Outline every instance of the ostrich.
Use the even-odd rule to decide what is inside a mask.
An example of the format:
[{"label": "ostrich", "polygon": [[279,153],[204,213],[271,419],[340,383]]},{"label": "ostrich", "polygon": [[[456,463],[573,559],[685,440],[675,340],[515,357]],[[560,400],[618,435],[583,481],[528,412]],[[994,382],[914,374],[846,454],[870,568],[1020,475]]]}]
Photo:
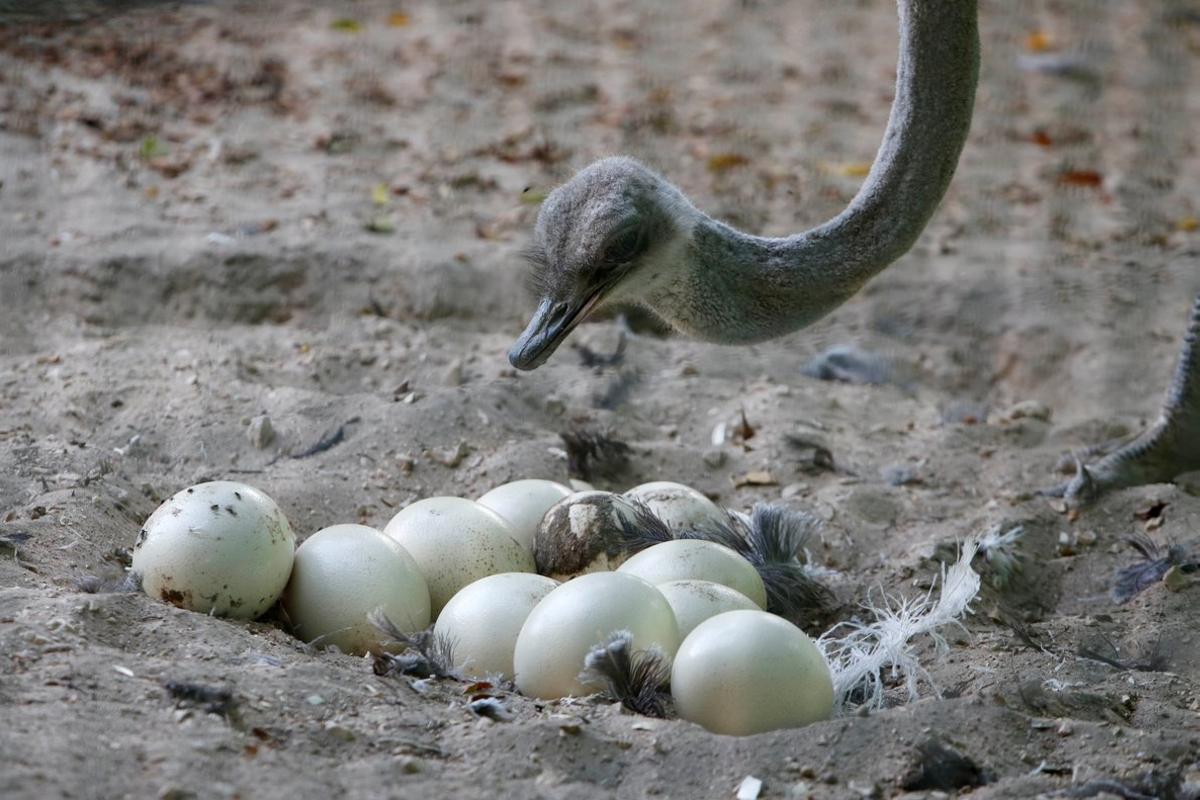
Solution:
[{"label": "ostrich", "polygon": [[[542,365],[584,317],[604,306],[635,305],[645,307],[682,333],[704,341],[727,344],[749,344],[781,336],[815,322],[851,297],[872,277],[909,250],[933,214],[948,187],[970,127],[979,63],[976,0],[898,0],[900,42],[895,96],[883,140],[869,174],[848,207],[832,219],[812,229],[784,238],[765,238],[741,232],[700,212],[676,186],[631,158],[617,157],[596,161],[549,194],[540,209],[528,255],[540,305],[508,355],[513,366],[527,371]],[[1199,296],[1183,356],[1160,423],[1141,437],[1089,467],[1080,466],[1074,481],[1050,491],[1078,507],[1110,488],[1164,479],[1200,465],[1200,346],[1193,346],[1200,323]]]}]

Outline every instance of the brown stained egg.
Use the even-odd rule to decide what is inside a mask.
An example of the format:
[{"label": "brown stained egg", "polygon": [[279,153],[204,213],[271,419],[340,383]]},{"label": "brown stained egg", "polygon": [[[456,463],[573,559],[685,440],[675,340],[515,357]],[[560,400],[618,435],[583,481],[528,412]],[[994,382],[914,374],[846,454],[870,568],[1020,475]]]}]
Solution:
[{"label": "brown stained egg", "polygon": [[489,575],[507,572],[534,572],[533,555],[515,539],[511,525],[495,512],[473,501],[456,497],[433,497],[416,502],[397,513],[383,531],[396,541],[414,557],[427,581],[434,617],[438,614],[454,594],[472,582]]},{"label": "brown stained egg", "polygon": [[506,483],[491,490],[479,498],[477,502],[504,517],[513,527],[515,536],[520,543],[532,550],[533,541],[543,516],[554,504],[573,493],[571,489],[553,481],[537,479],[524,479]]},{"label": "brown stained egg", "polygon": [[624,493],[626,497],[641,501],[666,524],[673,534],[678,535],[704,526],[713,522],[723,522],[726,514],[709,499],[695,489],[682,484],[666,481],[657,481],[641,484]]},{"label": "brown stained egg", "polygon": [[595,693],[600,687],[583,684],[579,679],[588,652],[620,630],[630,632],[634,651],[657,647],[669,661],[678,646],[678,628],[672,608],[657,589],[642,579],[618,572],[599,572],[581,576],[556,588],[544,597],[529,615],[517,639],[513,657],[516,686],[526,695],[548,700]]},{"label": "brown stained egg", "polygon": [[743,594],[725,585],[705,580],[686,579],[666,582],[656,586],[665,597],[675,613],[681,639],[685,639],[700,623],[716,615],[733,610],[762,610],[755,603]]},{"label": "brown stained egg", "polygon": [[407,633],[423,631],[430,623],[430,599],[425,580],[415,560],[404,548],[378,530],[358,524],[339,524],[322,529],[305,540],[297,550],[291,577],[281,600],[295,634],[306,642],[336,646],[344,652],[354,654],[379,651],[387,638],[367,618],[371,612],[379,608],[397,628]]},{"label": "brown stained egg", "polygon": [[148,518],[134,545],[131,569],[140,576],[144,591],[150,596],[176,606],[201,613],[251,620],[268,610],[279,597],[291,573],[295,544],[294,534],[282,511],[266,493],[245,484],[227,481],[212,481],[189,487],[169,498]]},{"label": "brown stained egg", "polygon": [[561,581],[585,573],[615,569],[627,556],[629,546],[621,521],[633,522],[635,508],[620,495],[602,491],[578,492],[556,503],[544,515],[534,540],[534,555],[538,572]]},{"label": "brown stained egg", "polygon": [[656,585],[678,580],[707,580],[727,586],[746,596],[764,610],[767,604],[766,590],[761,576],[751,563],[729,547],[705,540],[683,539],[656,544],[634,555],[619,567],[619,571],[636,575]]},{"label": "brown stained egg", "polygon": [[466,675],[478,678],[493,676],[511,680],[513,673],[513,656],[516,640],[528,616],[541,599],[559,585],[555,580],[532,573],[502,573],[480,579],[463,588],[445,606],[437,619],[434,632],[451,644],[454,664]]},{"label": "brown stained egg", "polygon": [[831,716],[834,696],[829,667],[813,641],[801,629],[777,616],[763,611],[739,610],[719,614],[699,624],[680,645],[672,667],[671,690],[678,715],[718,734],[741,736],[785,728],[800,727]]}]

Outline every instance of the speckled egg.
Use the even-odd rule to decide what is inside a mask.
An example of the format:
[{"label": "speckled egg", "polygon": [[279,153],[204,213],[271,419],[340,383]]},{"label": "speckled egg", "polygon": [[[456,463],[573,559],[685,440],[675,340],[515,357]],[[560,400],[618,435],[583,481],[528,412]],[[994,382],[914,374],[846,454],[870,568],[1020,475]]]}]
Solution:
[{"label": "speckled egg", "polygon": [[544,514],[556,503],[573,493],[571,489],[557,482],[538,479],[525,479],[506,483],[491,490],[479,498],[477,502],[504,517],[512,526],[517,540],[532,551],[534,538]]},{"label": "speckled egg", "polygon": [[434,632],[451,643],[454,663],[464,674],[475,677],[497,676],[511,680],[513,673],[513,655],[517,638],[528,616],[536,605],[559,584],[550,578],[531,573],[502,573],[480,579],[463,588],[443,608],[437,619]]},{"label": "speckled egg", "polygon": [[639,500],[648,506],[667,526],[676,535],[701,527],[707,523],[725,520],[724,512],[710,500],[698,491],[685,485],[667,481],[656,481],[639,485],[625,492],[625,496]]},{"label": "speckled egg", "polygon": [[765,586],[758,572],[750,562],[729,547],[705,540],[683,539],[657,544],[634,555],[621,565],[620,571],[636,575],[655,585],[678,580],[707,580],[727,586],[746,596],[760,608],[766,608],[767,599]]},{"label": "speckled egg", "polygon": [[725,585],[705,580],[686,579],[666,582],[656,586],[671,606],[675,614],[681,639],[685,638],[702,622],[718,614],[734,610],[762,610],[753,601],[741,593]]},{"label": "speckled egg", "polygon": [[657,589],[638,577],[618,572],[598,572],[581,576],[565,583],[550,592],[530,613],[517,639],[513,659],[516,684],[523,694],[548,700],[568,696],[581,696],[596,692],[599,688],[583,684],[578,678],[588,651],[604,642],[616,631],[630,632],[635,651],[657,646],[669,660],[679,644],[678,628],[672,608]]},{"label": "speckled egg", "polygon": [[132,568],[140,577],[146,594],[181,608],[240,619],[252,619],[272,607],[286,584],[293,564],[295,537],[286,517],[273,500],[260,490],[239,482],[213,481],[186,488],[163,503],[146,521],[133,547]]},{"label": "speckled egg", "polygon": [[473,501],[455,497],[433,497],[416,502],[397,513],[383,531],[407,550],[416,560],[429,587],[432,611],[435,617],[453,596],[466,585],[486,576],[506,572],[534,572],[533,554],[516,540],[512,526],[495,512]]},{"label": "speckled egg", "polygon": [[784,728],[800,727],[827,718],[832,714],[833,690],[830,669],[814,642],[795,625],[773,614],[761,611],[737,610],[717,615],[699,624],[680,645],[672,667],[671,691],[679,717],[698,723],[714,733],[743,736]]},{"label": "speckled egg", "polygon": [[538,572],[562,580],[584,573],[614,569],[625,559],[631,546],[624,527],[635,520],[635,507],[621,495],[602,491],[587,491],[573,494],[552,506],[544,515],[534,539],[534,554]]},{"label": "speckled egg", "polygon": [[386,638],[368,619],[368,614],[378,608],[403,632],[423,631],[430,623],[430,596],[425,580],[414,558],[394,540],[375,529],[357,524],[339,524],[322,529],[305,540],[296,551],[291,577],[283,594],[282,603],[295,634],[304,641],[336,646],[344,652],[356,654],[379,651]]}]

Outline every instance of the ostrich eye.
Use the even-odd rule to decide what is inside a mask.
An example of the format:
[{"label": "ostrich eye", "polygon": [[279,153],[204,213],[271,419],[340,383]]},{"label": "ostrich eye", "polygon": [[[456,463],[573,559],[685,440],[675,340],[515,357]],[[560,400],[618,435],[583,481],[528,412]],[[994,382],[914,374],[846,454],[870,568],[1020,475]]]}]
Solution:
[{"label": "ostrich eye", "polygon": [[643,229],[638,225],[619,232],[605,247],[603,253],[603,260],[610,265],[621,265],[630,262],[642,253],[646,245],[646,239]]}]

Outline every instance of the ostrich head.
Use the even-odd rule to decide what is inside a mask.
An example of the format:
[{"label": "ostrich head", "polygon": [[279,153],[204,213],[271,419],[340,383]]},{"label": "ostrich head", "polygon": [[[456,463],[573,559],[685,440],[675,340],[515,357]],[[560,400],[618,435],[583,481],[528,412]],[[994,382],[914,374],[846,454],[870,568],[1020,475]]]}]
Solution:
[{"label": "ostrich head", "polygon": [[596,309],[620,303],[646,303],[657,283],[669,282],[679,264],[680,246],[686,246],[691,227],[689,219],[695,211],[685,197],[671,184],[631,158],[618,157],[599,160],[550,193],[540,210],[528,254],[532,267],[531,280],[540,302],[528,326],[509,352],[510,363],[525,371],[541,365],[580,322]]}]

